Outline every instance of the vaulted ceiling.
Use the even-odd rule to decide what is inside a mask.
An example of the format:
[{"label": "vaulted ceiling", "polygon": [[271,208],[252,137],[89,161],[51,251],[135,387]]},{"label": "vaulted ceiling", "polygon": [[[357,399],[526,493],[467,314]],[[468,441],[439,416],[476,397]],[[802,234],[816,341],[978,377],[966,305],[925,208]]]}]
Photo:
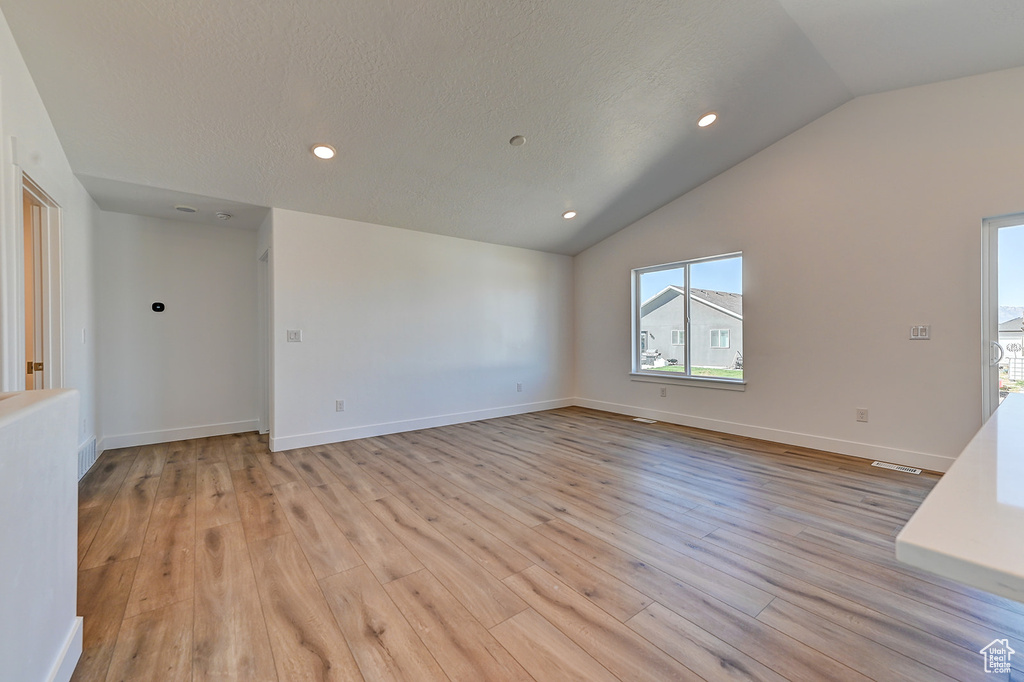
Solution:
[{"label": "vaulted ceiling", "polygon": [[[855,96],[1024,65],[1024,4],[1018,0],[709,0],[343,0],[273,0],[0,0],[2,7],[74,170],[102,208],[163,216],[181,196],[242,210],[270,206],[574,255]],[[314,159],[309,150],[317,142],[332,144],[339,154],[329,162]],[[701,113],[718,111],[719,121],[705,130],[695,126]],[[573,221],[560,217],[568,208],[580,212]],[[514,135],[526,136],[522,146],[508,144]]]}]

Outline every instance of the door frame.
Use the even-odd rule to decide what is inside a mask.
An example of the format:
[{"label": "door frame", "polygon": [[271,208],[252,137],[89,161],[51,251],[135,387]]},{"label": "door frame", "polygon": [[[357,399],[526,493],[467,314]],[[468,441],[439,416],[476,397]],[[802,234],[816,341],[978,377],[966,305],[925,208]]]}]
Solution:
[{"label": "door frame", "polygon": [[270,250],[266,249],[259,257],[257,265],[258,293],[258,331],[257,335],[258,343],[259,370],[258,433],[267,434],[271,429],[272,402],[271,397],[272,373],[270,321],[271,317]]},{"label": "door frame", "polygon": [[[15,166],[17,175],[20,179],[15,225],[24,226],[22,193],[26,194],[42,207],[40,211],[40,230],[41,270],[39,279],[42,284],[42,291],[36,293],[41,299],[43,342],[43,388],[49,389],[63,387],[63,346],[62,223],[60,206],[29,176]],[[24,263],[18,269],[18,292],[19,300],[17,313],[19,336],[17,347],[18,366],[22,369],[17,378],[16,390],[25,390],[24,368],[26,355],[24,332],[25,319]],[[18,230],[17,252],[23,254],[25,248],[23,230]]]},{"label": "door frame", "polygon": [[998,235],[999,229],[1024,225],[1024,213],[1016,213],[984,219],[982,223],[982,253],[981,330],[982,394],[982,420],[984,424],[999,405],[998,394],[998,367],[992,365],[993,352],[992,343],[998,343]]}]

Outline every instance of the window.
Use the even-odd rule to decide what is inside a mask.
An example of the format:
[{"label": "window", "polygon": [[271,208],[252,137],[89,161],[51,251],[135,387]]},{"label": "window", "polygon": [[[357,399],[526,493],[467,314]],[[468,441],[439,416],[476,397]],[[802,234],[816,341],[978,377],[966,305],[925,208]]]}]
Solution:
[{"label": "window", "polygon": [[643,375],[730,382],[743,382],[742,332],[742,254],[735,253],[637,269],[633,271],[634,302],[633,327],[634,348],[633,373]]}]

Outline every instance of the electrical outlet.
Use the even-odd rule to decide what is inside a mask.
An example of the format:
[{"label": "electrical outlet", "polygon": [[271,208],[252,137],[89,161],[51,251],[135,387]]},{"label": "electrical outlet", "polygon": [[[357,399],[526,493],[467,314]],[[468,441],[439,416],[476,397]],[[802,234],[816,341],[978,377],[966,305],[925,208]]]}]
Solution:
[{"label": "electrical outlet", "polygon": [[517,392],[522,392],[523,390],[523,383],[519,382],[517,382],[516,387]]},{"label": "electrical outlet", "polygon": [[930,340],[930,325],[915,325],[910,328],[910,340]]},{"label": "electrical outlet", "polygon": [[660,396],[663,397],[667,397],[667,387],[661,387],[660,392]]},{"label": "electrical outlet", "polygon": [[861,422],[868,422],[868,409],[864,408],[856,408],[856,421]]},{"label": "electrical outlet", "polygon": [[343,400],[336,400],[336,412],[341,412],[345,411],[345,401]]}]

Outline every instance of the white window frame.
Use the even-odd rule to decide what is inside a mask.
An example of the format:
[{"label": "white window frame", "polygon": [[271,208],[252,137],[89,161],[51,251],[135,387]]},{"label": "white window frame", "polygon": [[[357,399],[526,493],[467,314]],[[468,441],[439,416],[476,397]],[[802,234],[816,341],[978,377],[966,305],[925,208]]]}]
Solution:
[{"label": "white window frame", "polygon": [[[657,383],[682,384],[743,391],[746,384],[745,380],[720,377],[693,376],[690,357],[692,329],[690,323],[690,267],[697,264],[743,257],[742,251],[633,269],[631,273],[631,291],[633,304],[631,337],[632,357],[632,369],[630,373],[632,380]],[[680,268],[684,269],[684,310],[685,354],[684,352],[685,373],[677,373],[641,369],[641,349],[640,345],[641,325],[640,319],[642,306],[640,280],[643,275],[660,271]]]},{"label": "white window frame", "polygon": [[[712,329],[710,332],[710,347],[713,349],[729,349],[731,346],[731,334],[729,329]],[[721,345],[721,340],[723,332],[725,335],[726,341],[725,345]],[[716,345],[715,339],[719,339]]]},{"label": "white window frame", "polygon": [[670,345],[681,346],[685,346],[685,329],[681,330],[677,329],[673,329],[671,332],[671,341]]},{"label": "white window frame", "polygon": [[999,405],[999,377],[998,364],[1001,354],[999,349],[998,320],[998,234],[1000,229],[1024,225],[1024,213],[1014,214],[988,218],[982,221],[982,247],[981,251],[982,291],[981,321],[982,325],[981,343],[982,379],[982,423],[986,421]]}]

